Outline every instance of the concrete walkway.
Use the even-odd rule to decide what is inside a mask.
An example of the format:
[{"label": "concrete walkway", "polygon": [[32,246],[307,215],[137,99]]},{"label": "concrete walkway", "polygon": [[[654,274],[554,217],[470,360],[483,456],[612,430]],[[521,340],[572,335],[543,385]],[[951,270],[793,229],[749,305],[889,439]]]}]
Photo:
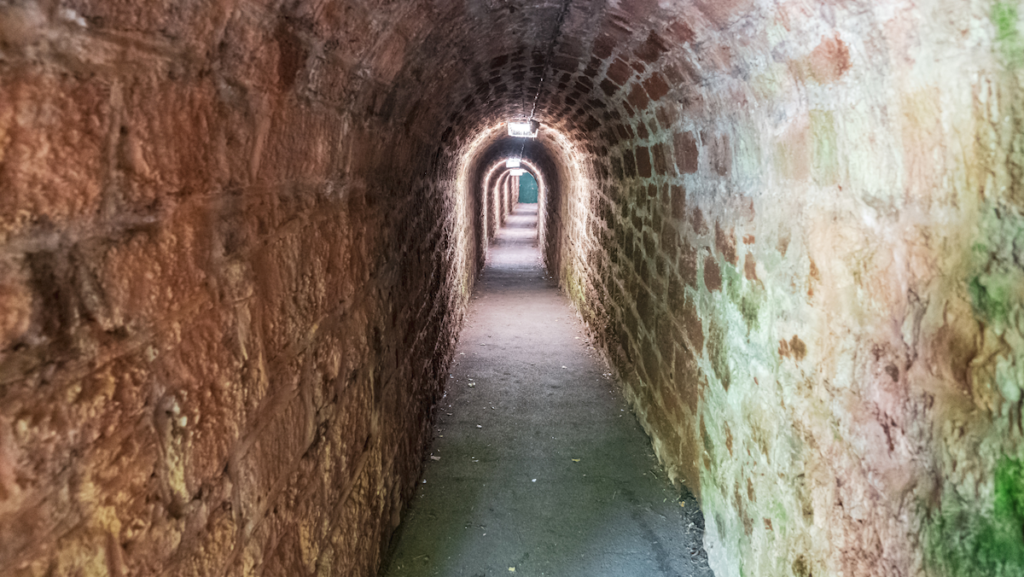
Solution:
[{"label": "concrete walkway", "polygon": [[404,517],[381,573],[390,577],[459,576],[471,577],[512,575],[565,577],[672,576],[711,576],[701,544],[703,520],[692,496],[674,491],[652,455],[649,442],[626,405],[600,356],[588,343],[583,328],[554,282],[546,278],[536,240],[537,205],[519,205],[499,232],[474,295],[452,373],[451,386],[443,404],[424,478]]}]

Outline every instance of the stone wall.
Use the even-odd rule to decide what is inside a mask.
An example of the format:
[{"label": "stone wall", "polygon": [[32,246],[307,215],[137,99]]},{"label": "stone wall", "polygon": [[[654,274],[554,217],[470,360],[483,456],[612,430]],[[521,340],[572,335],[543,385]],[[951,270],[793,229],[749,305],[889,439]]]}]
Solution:
[{"label": "stone wall", "polygon": [[519,180],[519,176],[514,176],[510,173],[505,179],[501,205],[502,221],[507,216],[514,206],[518,195]]},{"label": "stone wall", "polygon": [[[371,15],[360,5],[255,2],[127,3],[77,1],[3,4],[0,16],[0,575],[370,575],[418,477],[434,404],[439,397],[478,261],[472,221],[480,206],[456,186],[463,137],[452,137],[447,154],[429,155],[437,144],[432,121],[448,110],[414,98],[422,87],[409,81],[403,46],[427,34],[417,6],[394,6]],[[392,26],[402,34],[381,39],[377,31]]]},{"label": "stone wall", "polygon": [[517,201],[518,183],[518,177],[513,177],[509,171],[504,166],[504,161],[500,161],[489,171],[493,176],[484,180],[483,192],[486,196],[487,213],[486,213],[488,240],[492,240],[499,228],[503,225],[508,214]]},{"label": "stone wall", "polygon": [[693,2],[670,14],[642,2],[594,16],[603,26],[568,17],[565,34],[579,40],[557,50],[563,92],[540,102],[556,127],[589,156],[579,174],[595,180],[591,189],[562,197],[556,210],[563,223],[549,261],[624,380],[626,392],[671,476],[697,491],[707,520],[706,543],[716,575],[1016,575],[1024,572],[1024,450],[1021,415],[1024,378],[1024,198],[1022,192],[1022,15],[1014,3],[931,1],[923,2]]}]

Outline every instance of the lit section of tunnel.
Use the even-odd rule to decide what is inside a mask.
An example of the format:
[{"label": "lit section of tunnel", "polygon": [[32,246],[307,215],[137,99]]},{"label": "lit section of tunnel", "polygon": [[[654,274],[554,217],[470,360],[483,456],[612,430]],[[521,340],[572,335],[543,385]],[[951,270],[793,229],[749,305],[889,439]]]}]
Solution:
[{"label": "lit section of tunnel", "polygon": [[506,121],[533,117],[542,128],[520,153],[542,182],[540,242],[544,258],[606,354],[669,476],[697,493],[708,522],[705,546],[717,575],[1019,575],[1024,569],[1024,428],[1021,417],[1024,350],[1024,187],[1022,183],[1022,13],[1014,3],[998,1],[490,1],[184,3],[85,1],[9,3],[0,8],[0,527],[0,574],[372,575],[418,478],[430,425],[473,283],[500,217],[487,191],[499,165],[523,144],[507,137]]}]

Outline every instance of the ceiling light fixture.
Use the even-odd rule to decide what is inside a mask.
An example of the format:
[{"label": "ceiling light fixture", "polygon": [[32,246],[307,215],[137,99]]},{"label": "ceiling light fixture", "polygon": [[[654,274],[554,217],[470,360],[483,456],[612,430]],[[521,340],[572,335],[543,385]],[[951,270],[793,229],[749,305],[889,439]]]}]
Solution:
[{"label": "ceiling light fixture", "polygon": [[508,134],[513,137],[532,138],[536,138],[539,127],[539,122],[530,120],[532,121],[516,122],[508,122]]}]

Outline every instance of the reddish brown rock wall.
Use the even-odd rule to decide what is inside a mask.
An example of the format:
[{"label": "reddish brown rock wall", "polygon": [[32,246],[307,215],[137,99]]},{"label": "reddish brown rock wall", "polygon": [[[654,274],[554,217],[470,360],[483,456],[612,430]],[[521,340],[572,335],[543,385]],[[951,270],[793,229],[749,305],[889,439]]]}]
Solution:
[{"label": "reddish brown rock wall", "polygon": [[[471,218],[480,210],[474,199],[455,190],[460,144],[436,157],[434,127],[417,124],[430,107],[397,84],[407,73],[404,46],[422,36],[414,6],[368,14],[369,6],[190,3],[74,2],[0,7],[0,434],[0,575],[369,575],[419,475],[420,461],[479,257]],[[394,29],[382,38],[367,28],[371,23]]]}]

